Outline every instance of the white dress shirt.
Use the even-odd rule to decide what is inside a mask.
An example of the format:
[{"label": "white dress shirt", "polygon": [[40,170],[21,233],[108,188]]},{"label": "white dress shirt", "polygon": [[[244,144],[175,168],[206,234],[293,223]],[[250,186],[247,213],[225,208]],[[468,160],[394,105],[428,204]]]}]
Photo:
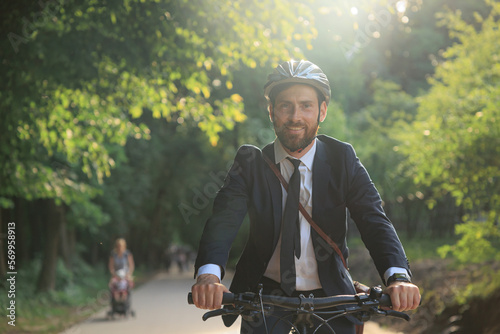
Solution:
[{"label": "white dress shirt", "polygon": [[[303,291],[318,289],[322,288],[319,278],[313,244],[311,234],[311,226],[299,211],[300,234],[301,240],[301,255],[299,260],[295,256],[296,279],[296,290]],[[300,195],[300,202],[308,213],[312,216],[312,173],[317,142],[316,138],[311,148],[305,155],[300,158],[301,162],[299,166],[299,170],[301,174]],[[285,150],[277,138],[274,144],[275,163],[280,163],[280,171],[287,183],[295,169],[292,164],[286,157],[296,158],[290,156]],[[270,260],[264,275],[265,276],[277,282],[280,282],[280,260],[281,236]],[[198,271],[198,276],[204,274],[213,274],[221,279],[221,269],[218,265],[212,264],[207,264],[200,267]],[[390,267],[384,274],[385,281],[395,273],[402,273],[409,275],[406,269],[397,267]],[[282,210],[284,210],[287,196],[287,193],[282,185]]]},{"label": "white dress shirt", "polygon": [[[311,226],[299,211],[299,218],[301,242],[301,255],[299,259],[295,258],[296,282],[296,290],[301,291],[320,289],[321,285],[318,274],[317,266],[311,234]],[[316,147],[316,139],[312,147],[305,155],[300,158],[300,162],[299,169],[301,178],[300,187],[300,202],[308,213],[312,216],[312,172]],[[279,163],[282,176],[288,182],[294,170],[293,164],[286,157],[296,158],[290,156],[284,149],[278,139],[274,145],[275,163]],[[280,282],[280,263],[281,235],[264,275],[265,276],[277,282]],[[282,185],[282,210],[284,210],[287,197],[287,193]]]}]

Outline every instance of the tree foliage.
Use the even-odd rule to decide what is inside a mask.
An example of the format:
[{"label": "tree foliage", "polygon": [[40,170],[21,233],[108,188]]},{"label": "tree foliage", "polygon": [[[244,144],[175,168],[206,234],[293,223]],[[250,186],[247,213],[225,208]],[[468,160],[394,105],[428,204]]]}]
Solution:
[{"label": "tree foliage", "polygon": [[403,128],[398,137],[406,144],[401,148],[408,156],[408,161],[414,166],[413,175],[415,181],[420,184],[433,185],[435,195],[450,193],[456,198],[457,204],[463,204],[468,210],[483,211],[498,211],[500,203],[500,184],[498,180],[500,173],[500,128],[498,121],[500,107],[499,94],[499,83],[500,67],[498,55],[500,50],[497,41],[500,35],[497,17],[500,6],[495,3],[489,17],[484,19],[479,16],[476,18],[482,23],[480,32],[460,19],[460,14],[448,14],[442,17],[451,29],[452,35],[460,41],[445,52],[446,61],[438,67],[435,77],[431,81],[432,86],[429,93],[420,98],[420,105],[416,121]]},{"label": "tree foliage", "polygon": [[411,165],[412,177],[417,184],[431,187],[434,195],[428,200],[431,206],[442,196],[449,194],[456,200],[456,204],[462,206],[467,214],[464,218],[466,225],[457,227],[457,232],[462,238],[455,246],[442,248],[442,252],[452,251],[461,262],[466,260],[475,262],[491,258],[492,253],[498,253],[498,212],[500,212],[500,79],[500,47],[497,42],[500,37],[500,3],[489,1],[491,8],[490,16],[484,17],[476,13],[475,18],[479,27],[466,23],[461,17],[461,12],[449,12],[441,15],[441,23],[449,28],[451,36],[456,39],[456,43],[443,54],[446,59],[437,69],[434,77],[430,80],[431,88],[428,93],[420,98],[417,117],[415,121],[404,126],[397,136],[404,144],[401,148],[407,155],[407,163]]},{"label": "tree foliage", "polygon": [[[138,120],[145,113],[170,124],[163,134],[168,149],[177,151],[170,164],[183,155],[182,144],[173,145],[173,134],[193,135],[193,126],[204,134],[213,147],[217,142],[222,131],[234,129],[235,124],[245,120],[242,97],[233,89],[233,71],[243,67],[255,68],[301,54],[291,41],[298,39],[308,42],[316,35],[309,9],[305,4],[286,1],[269,3],[257,1],[175,1],[163,0],[89,1],[85,2],[48,0],[36,3],[25,1],[2,3],[0,27],[4,38],[1,42],[0,124],[0,208],[14,208],[17,199],[30,202],[39,199],[49,199],[55,202],[48,224],[58,230],[67,224],[76,229],[87,227],[85,234],[102,237],[100,227],[121,216],[109,214],[131,202],[116,200],[114,210],[104,211],[105,206],[92,203],[94,197],[110,189],[103,186],[113,169],[127,164],[128,153],[124,148],[128,140],[150,139],[152,130]],[[176,192],[169,198],[160,195],[166,191],[152,188],[157,201],[150,201],[152,208],[139,213],[147,218],[137,221],[149,223],[161,217],[162,200],[172,204],[180,193]],[[46,234],[44,257],[53,259],[44,263],[41,274],[55,272],[59,234]],[[157,175],[152,174],[149,181],[158,187]],[[163,173],[171,187],[173,174]],[[148,235],[154,235],[154,228],[149,228]],[[122,194],[121,189],[114,189],[116,194]],[[151,159],[161,164],[162,159]],[[163,164],[155,168],[170,167]]]},{"label": "tree foliage", "polygon": [[[100,184],[115,164],[109,145],[124,145],[128,137],[148,136],[147,130],[133,125],[128,118],[138,118],[146,107],[155,117],[178,123],[195,122],[209,137],[212,144],[216,143],[220,132],[245,119],[242,109],[242,99],[237,93],[224,93],[232,89],[232,72],[242,64],[251,67],[289,57],[290,41],[295,34],[309,41],[316,33],[309,27],[290,19],[306,9],[305,5],[293,4],[283,1],[272,5],[259,2],[189,1],[132,1],[103,3],[95,1],[80,3],[67,1],[48,3],[37,11],[33,6],[11,5],[9,16],[4,12],[3,27],[9,38],[3,42],[2,52],[4,75],[0,107],[5,117],[2,125],[5,135],[1,147],[6,167],[2,168],[3,196],[50,197],[70,202],[74,193],[90,193],[92,188],[80,177],[95,178]],[[83,175],[79,177],[64,169],[64,165],[77,166]],[[266,13],[257,17],[256,12]],[[213,93],[218,89],[224,92]]]}]

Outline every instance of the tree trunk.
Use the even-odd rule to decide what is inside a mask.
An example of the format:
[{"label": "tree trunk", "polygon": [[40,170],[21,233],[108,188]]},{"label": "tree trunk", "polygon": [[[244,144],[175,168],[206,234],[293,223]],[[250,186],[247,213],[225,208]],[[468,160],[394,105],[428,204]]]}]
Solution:
[{"label": "tree trunk", "polygon": [[70,237],[68,228],[67,228],[64,206],[62,206],[61,209],[62,211],[60,227],[60,243],[59,241],[60,249],[60,254],[65,264],[66,268],[71,269],[72,265],[71,261],[72,257],[70,246]]},{"label": "tree trunk", "polygon": [[416,238],[419,223],[422,210],[423,210],[418,200],[406,200],[403,206],[406,216],[406,236],[410,239]]},{"label": "tree trunk", "polygon": [[[74,225],[67,230],[68,232],[68,238],[67,236],[68,244],[68,250],[70,255],[70,259],[74,259],[76,256],[76,231]],[[74,263],[70,261],[71,265],[75,264]],[[65,214],[65,218],[66,220],[66,216]]]},{"label": "tree trunk", "polygon": [[27,263],[31,260],[30,253],[30,246],[32,243],[33,233],[30,233],[30,229],[32,225],[32,222],[30,218],[30,211],[31,207],[29,202],[21,198],[14,198],[14,207],[12,211],[12,219],[8,220],[15,223],[16,231],[15,229],[16,237],[16,268],[19,270]]},{"label": "tree trunk", "polygon": [[[4,250],[8,249],[7,248],[7,238],[2,236],[1,238],[0,236],[0,277],[5,277],[7,271],[6,270],[6,264]],[[0,233],[2,233],[3,229],[2,210],[0,207]],[[8,230],[6,229],[5,229],[6,232]]]},{"label": "tree trunk", "polygon": [[37,292],[44,292],[56,289],[55,288],[57,263],[58,257],[58,243],[59,243],[61,227],[63,219],[63,211],[61,206],[57,206],[53,200],[46,200],[42,202],[45,207],[42,211],[45,213],[44,217],[46,229],[45,242],[43,249],[43,258],[41,271],[38,278],[37,287]]},{"label": "tree trunk", "polygon": [[29,246],[27,249],[29,256],[30,260],[34,258],[36,254],[43,253],[44,238],[43,238],[45,231],[46,214],[47,200],[38,199],[38,200],[27,202],[26,210],[27,210],[31,213],[28,217],[30,223],[29,228],[30,239]]},{"label": "tree trunk", "polygon": [[149,248],[148,246],[148,252],[147,256],[148,266],[151,269],[157,267],[161,260],[159,254],[161,254],[162,250],[159,250],[157,246],[157,242],[160,230],[160,226],[161,222],[163,209],[162,204],[162,200],[164,196],[164,189],[160,189],[158,193],[156,201],[156,205],[151,219],[151,223],[149,231],[149,237],[148,239],[151,243]]}]

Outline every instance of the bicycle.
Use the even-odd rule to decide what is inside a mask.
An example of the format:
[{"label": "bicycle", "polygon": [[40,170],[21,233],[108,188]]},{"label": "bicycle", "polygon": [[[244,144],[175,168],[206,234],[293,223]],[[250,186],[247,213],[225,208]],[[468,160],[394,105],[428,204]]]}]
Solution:
[{"label": "bicycle", "polygon": [[[342,295],[316,298],[312,295],[306,297],[302,294],[298,297],[288,297],[268,295],[262,295],[262,286],[259,286],[259,293],[248,292],[233,294],[224,292],[222,305],[233,305],[233,308],[223,308],[205,313],[202,318],[204,321],[215,316],[230,315],[236,315],[255,316],[260,314],[274,316],[270,312],[271,306],[277,306],[287,310],[291,313],[284,317],[276,317],[289,323],[292,329],[291,333],[300,334],[315,334],[321,326],[325,326],[334,334],[335,330],[327,323],[341,316],[352,315],[362,322],[368,321],[374,315],[380,315],[396,317],[409,321],[410,317],[404,313],[391,310],[386,310],[379,308],[383,306],[391,307],[390,295],[383,294],[380,286],[371,287],[369,294],[362,293],[354,295]],[[316,328],[312,328],[312,318],[317,319],[320,323]],[[192,294],[188,293],[188,303],[193,305]],[[266,324],[266,333],[273,334],[273,328],[269,332]],[[336,310],[330,309],[337,306]]]}]

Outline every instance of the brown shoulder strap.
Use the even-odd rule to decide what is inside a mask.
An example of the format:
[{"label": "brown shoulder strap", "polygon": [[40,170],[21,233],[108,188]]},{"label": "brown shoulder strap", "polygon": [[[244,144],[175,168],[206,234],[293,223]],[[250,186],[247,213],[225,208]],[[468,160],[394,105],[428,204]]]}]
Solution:
[{"label": "brown shoulder strap", "polygon": [[[312,218],[301,204],[299,202],[299,210],[307,221],[322,238],[334,249],[341,259],[345,268],[348,269],[346,262],[338,246],[312,219]],[[278,178],[287,192],[288,190],[288,185],[287,183],[274,163],[263,153],[264,160],[267,162],[271,169]]]}]

